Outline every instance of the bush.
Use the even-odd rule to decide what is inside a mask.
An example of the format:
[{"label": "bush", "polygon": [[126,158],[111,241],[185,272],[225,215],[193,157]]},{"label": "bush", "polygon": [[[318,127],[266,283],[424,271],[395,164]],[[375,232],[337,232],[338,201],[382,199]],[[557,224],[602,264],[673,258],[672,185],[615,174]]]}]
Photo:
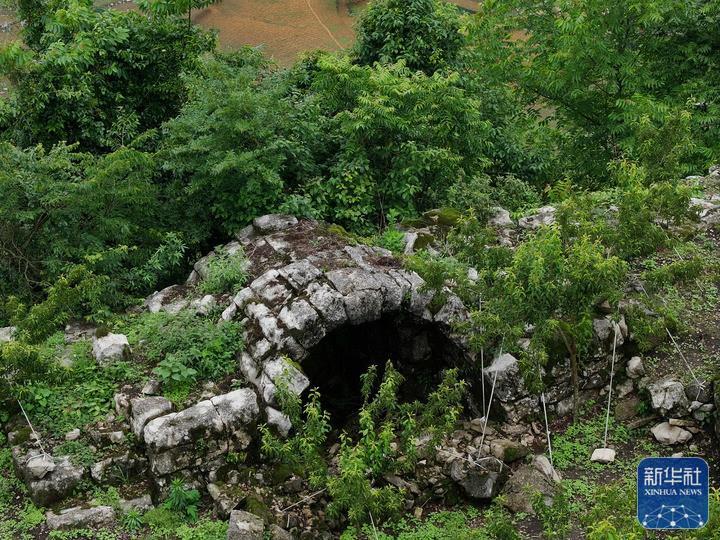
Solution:
[{"label": "bush", "polygon": [[222,377],[236,368],[236,354],[243,349],[242,327],[237,321],[222,322],[218,324],[209,317],[198,316],[188,309],[176,314],[169,314],[164,312],[143,314],[125,319],[117,324],[119,330],[127,334],[136,354],[145,357],[152,365],[156,365],[155,373],[166,383],[166,390],[190,387],[195,379],[212,380]]},{"label": "bush", "polygon": [[429,395],[427,403],[399,403],[398,394],[403,378],[388,360],[382,380],[378,381],[377,366],[373,366],[360,378],[364,403],[358,414],[359,422],[359,437],[354,439],[346,433],[341,434],[337,474],[327,475],[323,455],[329,424],[328,414],[319,406],[319,393],[313,392],[301,418],[299,398],[283,398],[284,410],[292,420],[297,433],[283,441],[277,439],[267,427],[263,428],[263,451],[268,456],[287,461],[294,467],[303,469],[305,475],[309,476],[314,487],[325,485],[332,500],[328,507],[328,515],[337,519],[345,515],[353,526],[361,525],[371,517],[378,522],[397,515],[402,506],[402,492],[390,485],[377,485],[381,478],[387,474],[413,470],[419,458],[416,446],[417,437],[421,434],[428,434],[432,437],[426,448],[433,448],[444,434],[453,429],[461,408],[460,403],[464,394],[465,384],[459,380],[457,370],[448,370],[438,387]]},{"label": "bush", "polygon": [[231,254],[226,251],[222,248],[217,248],[209,261],[207,271],[207,275],[200,284],[200,290],[205,293],[227,293],[234,294],[245,285],[248,277],[248,262],[241,248]]},{"label": "bush", "polygon": [[420,70],[431,76],[437,70],[452,67],[457,61],[464,39],[460,31],[460,21],[457,8],[438,0],[376,0],[369,5],[362,15],[357,26],[356,44],[354,48],[354,55],[358,63],[369,65],[379,62],[390,64],[402,61],[412,70]]}]

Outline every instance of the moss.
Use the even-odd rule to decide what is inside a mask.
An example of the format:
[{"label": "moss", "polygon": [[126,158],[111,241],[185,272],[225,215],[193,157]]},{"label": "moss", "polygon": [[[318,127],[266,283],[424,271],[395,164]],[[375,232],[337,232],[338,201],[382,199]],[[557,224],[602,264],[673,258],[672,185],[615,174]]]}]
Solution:
[{"label": "moss", "polygon": [[430,222],[438,225],[450,227],[458,224],[461,217],[461,214],[456,208],[444,207],[442,208],[430,210],[424,213],[423,216],[429,220]]},{"label": "moss", "polygon": [[281,463],[277,465],[272,469],[271,476],[271,482],[275,485],[280,484],[291,477],[293,473],[292,469],[289,465]]},{"label": "moss", "polygon": [[13,444],[18,445],[24,444],[26,442],[30,439],[31,431],[29,427],[24,427],[15,431],[14,440]]},{"label": "moss", "polygon": [[349,232],[343,227],[337,224],[331,224],[326,227],[326,232],[336,236],[351,244],[358,244],[358,237],[355,235]]},{"label": "moss", "polygon": [[273,514],[270,509],[270,508],[260,496],[256,494],[248,494],[245,500],[245,510],[263,519],[264,523],[271,523],[275,520]]}]

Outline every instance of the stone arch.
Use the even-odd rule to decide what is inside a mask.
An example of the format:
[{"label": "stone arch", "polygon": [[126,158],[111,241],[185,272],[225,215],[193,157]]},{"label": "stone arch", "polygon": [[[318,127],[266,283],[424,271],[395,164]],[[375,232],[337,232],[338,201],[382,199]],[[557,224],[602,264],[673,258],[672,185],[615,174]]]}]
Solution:
[{"label": "stone arch", "polygon": [[[453,331],[453,322],[467,318],[468,314],[460,299],[448,290],[443,293],[444,302],[438,307],[432,302],[434,293],[425,289],[423,279],[416,273],[405,270],[389,250],[356,243],[339,228],[311,220],[298,220],[292,216],[271,215],[258,218],[238,235],[236,246],[242,246],[248,258],[248,269],[253,281],[236,295],[223,314],[223,318],[244,320],[246,347],[240,360],[240,369],[247,380],[255,385],[270,417],[274,415],[276,383],[279,376],[288,376],[291,391],[302,393],[311,383],[302,368],[303,362],[324,339],[344,327],[353,327],[401,317],[417,326],[431,329],[434,334],[442,336],[453,350],[452,364],[461,364],[472,359],[465,340]],[[202,277],[207,262],[200,260],[189,281]]]}]

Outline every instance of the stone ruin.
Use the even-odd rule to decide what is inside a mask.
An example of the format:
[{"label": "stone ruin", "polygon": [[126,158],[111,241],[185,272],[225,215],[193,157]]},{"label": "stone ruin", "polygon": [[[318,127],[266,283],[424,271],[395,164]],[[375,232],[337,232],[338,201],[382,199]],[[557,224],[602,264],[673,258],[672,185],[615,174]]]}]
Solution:
[{"label": "stone ruin", "polygon": [[[440,294],[428,289],[420,275],[404,269],[390,251],[357,243],[340,228],[281,214],[257,218],[222,249],[228,253],[244,250],[250,284],[234,295],[197,295],[195,286],[206,277],[214,252],[198,260],[185,284],[168,287],[148,297],[143,306],[150,311],[174,313],[187,308],[205,314],[222,309],[220,320],[243,322],[245,349],[238,358],[235,389],[224,394],[209,386],[197,402],[177,412],[152,383],[141,389],[126,387],[114,397],[119,420],[99,424],[91,436],[100,444],[122,441],[130,431],[137,441],[133,450],[123,450],[87,468],[73,465],[67,458],[49,460],[30,444],[15,444],[14,459],[35,503],[48,505],[64,499],[87,476],[101,483],[113,483],[111,471],[122,471],[121,477],[150,478],[156,500],[166,491],[171,479],[181,477],[189,484],[208,489],[221,515],[229,515],[239,503],[227,486],[239,483],[226,459],[229,454],[250,451],[257,445],[256,425],[266,423],[285,436],[293,426],[277,405],[276,394],[280,378],[299,396],[311,385],[320,387],[325,407],[342,418],[350,409],[337,405],[343,395],[360,394],[354,383],[369,365],[392,359],[409,382],[406,389],[411,398],[415,382],[450,366],[460,367],[479,402],[483,384],[487,394],[495,383],[495,400],[489,418],[503,426],[497,431],[489,427],[481,442],[478,419],[466,423],[438,453],[438,465],[427,464],[427,486],[413,487],[418,493],[425,488],[438,494],[445,476],[463,488],[468,496],[484,500],[495,496],[508,478],[507,464],[531,453],[544,434],[533,425],[541,410],[540,396],[530,394],[522,383],[518,359],[507,353],[487,359],[484,372],[455,325],[468,319],[467,309],[449,287]],[[617,324],[618,372],[627,371],[628,379],[621,383],[632,391],[634,385],[657,395],[657,411],[672,411],[675,416],[709,414],[713,409],[711,393],[682,401],[686,387],[662,383],[657,391],[643,378],[635,358],[625,364],[631,338],[623,318]],[[615,326],[608,311],[594,321],[595,344],[581,376],[583,400],[600,397],[608,381]],[[567,361],[542,374],[550,385],[544,394],[549,412],[562,416],[570,412],[573,398]],[[100,364],[131,355],[125,336],[111,334],[94,340],[93,353]],[[539,456],[523,469],[547,493],[558,480],[552,468]],[[522,490],[510,480],[506,489],[524,512]],[[509,242],[515,226],[510,218],[497,221]],[[549,207],[536,220],[530,215],[519,227],[553,218]],[[106,510],[90,512],[90,519],[106,519]],[[66,525],[71,517],[53,514],[54,522]],[[469,410],[477,416],[480,409],[470,397]],[[146,499],[127,504],[150,505]],[[411,232],[405,238],[414,241],[419,236]]]}]

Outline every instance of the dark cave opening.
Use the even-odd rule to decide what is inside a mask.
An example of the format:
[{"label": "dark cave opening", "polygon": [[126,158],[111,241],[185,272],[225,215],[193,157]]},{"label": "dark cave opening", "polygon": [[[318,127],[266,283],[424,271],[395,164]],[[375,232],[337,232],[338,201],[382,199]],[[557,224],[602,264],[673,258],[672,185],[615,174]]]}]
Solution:
[{"label": "dark cave opening", "polygon": [[435,325],[406,314],[394,314],[375,321],[355,326],[344,325],[331,332],[310,351],[310,355],[303,361],[303,368],[313,387],[318,388],[323,406],[330,414],[333,426],[342,428],[353,420],[362,404],[360,376],[372,365],[378,365],[378,380],[382,378],[385,364],[389,359],[404,378],[399,397],[401,401],[424,400],[440,381],[442,370],[462,365],[464,356],[462,350]]}]

